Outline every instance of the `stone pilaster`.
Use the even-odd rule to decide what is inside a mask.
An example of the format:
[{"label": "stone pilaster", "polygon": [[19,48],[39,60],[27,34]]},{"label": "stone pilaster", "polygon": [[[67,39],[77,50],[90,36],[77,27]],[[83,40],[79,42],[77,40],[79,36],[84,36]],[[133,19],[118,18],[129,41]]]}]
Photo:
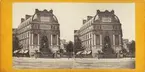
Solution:
[{"label": "stone pilaster", "polygon": [[94,44],[96,47],[96,35],[94,33]]},{"label": "stone pilaster", "polygon": [[31,33],[29,32],[28,31],[29,35],[29,47],[31,43],[30,44],[31,40],[30,42],[31,38]]},{"label": "stone pilaster", "polygon": [[51,46],[52,44],[52,33],[51,35]]},{"label": "stone pilaster", "polygon": [[32,42],[31,42],[33,46],[33,33],[31,34],[32,38]]},{"label": "stone pilaster", "polygon": [[39,33],[38,35],[38,46],[39,44]]},{"label": "stone pilaster", "polygon": [[119,45],[121,45],[121,35],[119,35]]},{"label": "stone pilaster", "polygon": [[102,45],[102,35],[100,33],[100,45]]},{"label": "stone pilaster", "polygon": [[115,45],[115,35],[113,35],[113,45]]},{"label": "stone pilaster", "polygon": [[58,34],[57,36],[57,45],[59,45],[59,43],[58,40],[59,42],[58,38]]}]

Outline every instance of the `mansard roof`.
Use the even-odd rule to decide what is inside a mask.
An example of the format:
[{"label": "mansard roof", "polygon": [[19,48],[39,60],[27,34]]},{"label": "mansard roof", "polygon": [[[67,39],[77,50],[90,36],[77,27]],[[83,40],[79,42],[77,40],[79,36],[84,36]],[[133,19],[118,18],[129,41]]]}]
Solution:
[{"label": "mansard roof", "polygon": [[97,11],[96,15],[95,15],[93,20],[96,21],[97,20],[101,20],[98,18],[105,17],[111,17],[113,21],[119,22],[120,24],[120,20],[119,19],[115,14],[114,10],[109,11],[107,10],[103,11],[97,10]]},{"label": "mansard roof", "polygon": [[87,23],[88,22],[98,22],[96,21],[101,22],[102,17],[112,17],[110,18],[114,21],[112,22],[116,22],[120,23],[120,20],[119,19],[115,14],[114,10],[110,11],[107,10],[103,11],[98,10],[97,9],[96,14],[95,16],[87,16],[87,19],[85,20],[83,20],[83,24]]},{"label": "mansard roof", "polygon": [[54,20],[51,22],[55,21],[54,22],[58,23],[58,21],[57,17],[53,14],[53,10],[52,9],[48,11],[49,10],[43,9],[45,10],[41,11],[37,9],[35,9],[35,13],[33,17],[36,15],[41,16],[45,16],[43,17],[48,16],[52,19],[50,20]]},{"label": "mansard roof", "polygon": [[[103,11],[98,10],[97,9],[96,14],[95,16],[87,16],[87,19],[83,19],[83,24],[81,28],[79,29],[82,30],[93,24],[121,24],[119,19],[115,14],[114,10],[110,11],[107,10]],[[108,21],[104,22],[103,21],[102,19],[105,18],[108,19],[106,18],[111,18],[111,21],[107,22]]]},{"label": "mansard roof", "polygon": [[48,11],[49,10],[44,9],[43,11],[36,9],[35,8],[35,13],[33,15],[29,15],[27,14],[26,13],[25,18],[21,18],[21,24],[17,27],[19,28],[24,27],[22,26],[26,23],[29,23],[36,19],[40,16],[41,18],[41,16],[45,17],[49,17],[51,21],[47,21],[50,22],[58,23],[57,17],[53,14],[53,10],[52,9]]}]

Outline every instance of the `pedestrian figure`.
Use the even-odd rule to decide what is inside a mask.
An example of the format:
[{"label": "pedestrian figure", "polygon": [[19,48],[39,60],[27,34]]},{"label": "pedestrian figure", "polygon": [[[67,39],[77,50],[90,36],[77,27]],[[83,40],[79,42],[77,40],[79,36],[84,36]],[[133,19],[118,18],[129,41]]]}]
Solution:
[{"label": "pedestrian figure", "polygon": [[34,55],[36,60],[38,57],[38,50],[35,50],[35,54]]}]

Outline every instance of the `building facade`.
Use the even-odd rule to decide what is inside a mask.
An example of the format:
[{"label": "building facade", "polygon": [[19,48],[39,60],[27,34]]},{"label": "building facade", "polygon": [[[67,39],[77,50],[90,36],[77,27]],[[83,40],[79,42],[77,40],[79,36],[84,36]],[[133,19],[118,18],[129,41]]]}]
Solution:
[{"label": "building facade", "polygon": [[54,53],[59,50],[60,42],[59,38],[60,36],[59,23],[56,16],[53,14],[53,10],[49,10],[48,12],[45,8],[43,11],[41,11],[37,9],[35,9],[35,13],[32,15],[25,15],[25,18],[21,18],[21,22],[18,27],[17,29],[18,35],[19,41],[20,39],[20,44],[22,44],[24,50],[28,50],[30,56],[33,56],[34,55],[36,51],[46,54],[50,51],[47,50],[51,50],[52,53]]},{"label": "building facade", "polygon": [[[81,41],[83,47],[85,47],[85,51],[87,52],[90,51],[93,53],[91,53],[93,57],[97,57],[98,54],[101,53],[108,55],[114,54],[115,55],[120,53],[122,49],[123,44],[122,37],[123,36],[122,33],[122,29],[121,24],[119,18],[115,15],[114,10],[110,11],[107,10],[103,11],[97,10],[96,15],[94,16],[87,16],[87,19],[85,20],[83,20],[83,24],[81,28],[79,30],[75,30],[74,33],[74,40],[78,40],[77,39],[78,37]],[[77,41],[73,41],[75,42]]]},{"label": "building facade", "polygon": [[15,28],[12,29],[13,33],[12,32],[13,40],[13,52],[19,48],[16,47],[16,43],[18,39],[17,36],[17,29]]}]

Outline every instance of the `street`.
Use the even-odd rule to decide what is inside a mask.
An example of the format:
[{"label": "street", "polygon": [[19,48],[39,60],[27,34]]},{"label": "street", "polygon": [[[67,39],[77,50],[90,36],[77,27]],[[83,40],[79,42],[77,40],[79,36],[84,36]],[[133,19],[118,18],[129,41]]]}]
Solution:
[{"label": "street", "polygon": [[36,58],[38,59],[32,58],[25,58],[21,57],[19,58],[13,57],[13,67],[16,69],[37,69],[35,68],[40,69],[66,69],[79,68],[92,69],[90,68],[97,69],[126,69],[130,68],[131,69],[135,68],[135,59],[133,58],[123,58],[105,59],[89,58],[74,58],[76,59],[72,58],[68,59],[69,58],[53,58],[55,59],[49,58]]}]

